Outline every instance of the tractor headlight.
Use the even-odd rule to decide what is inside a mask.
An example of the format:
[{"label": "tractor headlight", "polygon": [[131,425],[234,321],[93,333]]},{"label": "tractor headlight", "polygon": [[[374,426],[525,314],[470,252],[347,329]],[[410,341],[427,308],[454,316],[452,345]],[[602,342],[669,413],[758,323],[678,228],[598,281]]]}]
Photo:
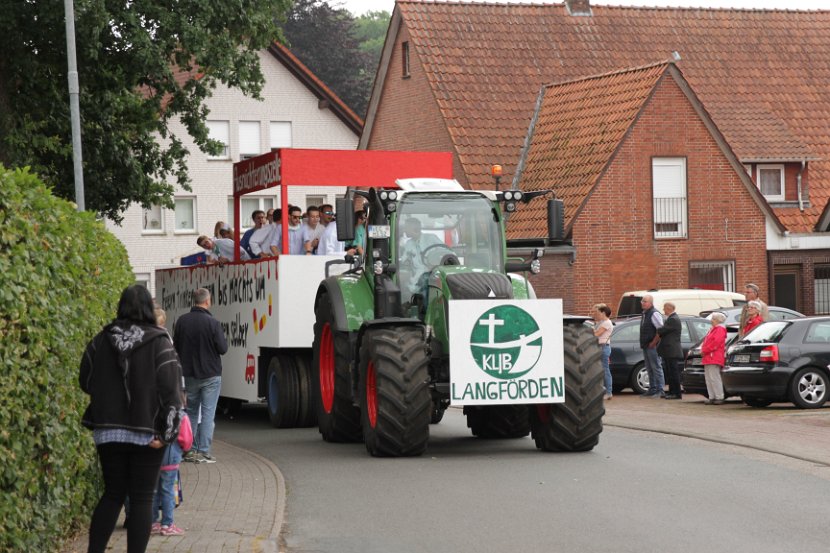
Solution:
[{"label": "tractor headlight", "polygon": [[375,275],[379,275],[383,273],[383,265],[382,261],[378,260],[373,263],[373,271]]},{"label": "tractor headlight", "polygon": [[539,274],[541,270],[541,263],[539,259],[537,258],[538,259],[533,259],[530,264],[530,269],[531,273],[535,274]]},{"label": "tractor headlight", "polygon": [[510,190],[508,190],[503,193],[503,197],[505,201],[510,201],[514,199],[513,192]]},{"label": "tractor headlight", "polygon": [[505,211],[509,213],[515,211],[516,209],[516,203],[513,201],[509,201],[505,203]]},{"label": "tractor headlight", "polygon": [[396,202],[392,201],[391,201],[386,204],[386,210],[389,212],[395,212],[396,210]]},{"label": "tractor headlight", "polygon": [[516,190],[514,191],[513,192],[513,200],[517,201],[521,201],[523,198],[523,194],[521,191],[517,190]]},{"label": "tractor headlight", "polygon": [[379,193],[379,198],[383,201],[387,201],[385,200],[389,199],[389,193],[386,191],[384,190]]},{"label": "tractor headlight", "polygon": [[397,198],[397,192],[395,191],[389,191],[388,194],[388,199],[392,201],[395,201]]}]

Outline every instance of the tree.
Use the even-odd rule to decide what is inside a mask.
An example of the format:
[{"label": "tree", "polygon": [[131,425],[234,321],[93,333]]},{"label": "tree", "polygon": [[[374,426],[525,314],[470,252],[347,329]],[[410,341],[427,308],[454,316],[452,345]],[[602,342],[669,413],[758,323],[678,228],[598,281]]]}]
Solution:
[{"label": "tree", "polygon": [[282,28],[291,51],[306,65],[353,110],[362,117],[365,113],[377,64],[366,52],[362,51],[356,33],[355,19],[346,9],[332,7],[323,0],[296,0]]},{"label": "tree", "polygon": [[[274,18],[281,18],[291,4],[286,0],[75,0],[77,56],[79,71],[86,207],[118,221],[129,204],[137,202],[147,207],[157,202],[171,207],[175,184],[189,191],[186,161],[188,153],[179,138],[169,133],[168,122],[179,117],[201,150],[215,153],[220,145],[208,139],[203,101],[220,82],[257,97],[264,80],[256,53],[280,35]],[[74,199],[74,190],[63,1],[18,0],[6,3],[0,13],[0,161],[8,166],[32,166],[61,198]]]},{"label": "tree", "polygon": [[391,17],[388,11],[370,11],[357,17],[355,21],[356,27],[355,35],[359,42],[359,49],[369,55],[372,63],[376,66],[379,62],[385,40],[387,30]]}]

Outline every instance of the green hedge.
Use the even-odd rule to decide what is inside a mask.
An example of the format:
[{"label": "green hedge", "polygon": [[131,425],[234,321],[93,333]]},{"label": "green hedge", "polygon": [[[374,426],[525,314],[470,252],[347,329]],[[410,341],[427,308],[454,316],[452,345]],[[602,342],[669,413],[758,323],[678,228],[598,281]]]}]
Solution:
[{"label": "green hedge", "polygon": [[25,170],[10,170],[0,168],[0,377],[0,551],[54,551],[63,538],[87,518],[98,493],[98,470],[91,433],[82,427],[79,420],[88,400],[78,387],[78,366],[85,344],[114,314],[121,291],[134,280],[124,246],[90,213],[78,213],[72,204],[58,198],[34,175]]}]

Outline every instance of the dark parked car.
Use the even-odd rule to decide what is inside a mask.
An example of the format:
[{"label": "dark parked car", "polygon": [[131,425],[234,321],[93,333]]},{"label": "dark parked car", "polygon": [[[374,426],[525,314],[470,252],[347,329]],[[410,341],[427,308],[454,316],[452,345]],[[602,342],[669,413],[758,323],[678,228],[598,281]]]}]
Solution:
[{"label": "dark parked car", "polygon": [[[700,343],[696,343],[687,353],[682,377],[683,390],[687,393],[696,393],[708,397],[700,348]],[[738,325],[742,307],[734,307],[716,310],[726,315],[727,337],[726,343],[727,349],[736,339],[738,332]],[[800,313],[783,307],[769,306],[770,320],[787,320],[805,317]],[[700,316],[707,316],[714,311],[703,311]],[[730,396],[729,392],[725,390],[725,397]]]},{"label": "dark parked car", "polygon": [[[642,394],[648,390],[649,382],[648,375],[644,365],[644,358],[639,342],[640,318],[628,319],[617,323],[611,337],[612,349],[610,363],[614,392],[630,387],[634,392]],[[681,335],[681,346],[685,355],[690,347],[701,340],[711,326],[710,322],[704,318],[681,315],[682,330]]]},{"label": "dark parked car", "polygon": [[728,348],[725,368],[722,374],[724,387],[732,395],[739,395],[746,404],[755,407],[764,407],[774,402],[791,402],[800,408],[820,408],[826,403],[830,381],[830,317],[812,317],[783,321],[767,321]]},{"label": "dark parked car", "polygon": [[[740,321],[740,316],[743,306],[736,306],[713,310],[707,310],[700,313],[700,317],[708,317],[713,311],[718,311],[726,315],[725,323],[728,327],[734,325],[738,325]],[[796,311],[787,308],[774,306],[768,306],[769,312],[769,320],[787,320],[795,318],[802,318],[804,315]]]}]

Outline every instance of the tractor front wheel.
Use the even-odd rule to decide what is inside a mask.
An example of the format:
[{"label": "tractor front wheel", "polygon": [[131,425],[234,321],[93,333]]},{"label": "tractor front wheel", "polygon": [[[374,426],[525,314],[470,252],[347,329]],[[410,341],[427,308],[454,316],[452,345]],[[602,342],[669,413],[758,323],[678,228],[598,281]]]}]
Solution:
[{"label": "tractor front wheel", "polygon": [[429,388],[428,358],[422,329],[413,327],[381,328],[367,331],[363,339],[360,354],[360,387],[363,436],[367,451],[374,456],[418,456],[426,450],[429,435],[429,427],[432,411],[432,404]]}]

